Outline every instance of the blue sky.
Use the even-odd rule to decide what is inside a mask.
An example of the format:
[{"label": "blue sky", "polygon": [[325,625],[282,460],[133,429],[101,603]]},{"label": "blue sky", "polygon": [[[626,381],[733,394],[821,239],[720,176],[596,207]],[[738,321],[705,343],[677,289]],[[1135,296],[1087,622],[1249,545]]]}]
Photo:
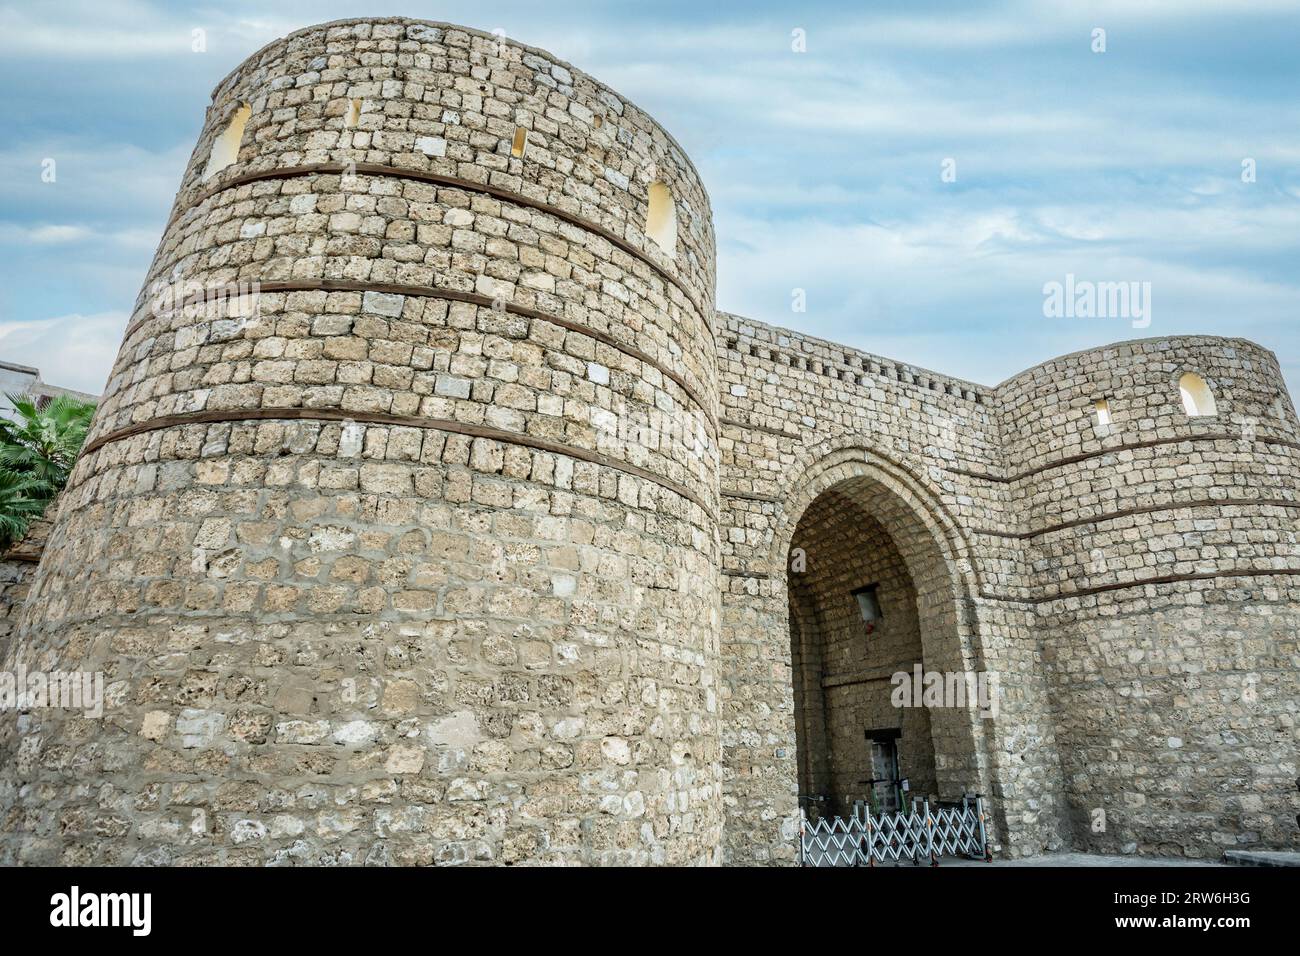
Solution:
[{"label": "blue sky", "polygon": [[[1300,361],[1300,1],[1110,0],[1106,2],[908,3],[407,3],[401,9],[366,2],[200,3],[101,0],[0,5],[0,69],[7,131],[0,148],[0,358],[39,366],[50,383],[101,390],[216,82],[261,45],[300,26],[343,17],[400,13],[494,30],[551,51],[611,85],[656,117],[692,155],[711,194],[718,237],[719,307],[990,385],[1055,355],[1116,340],[1187,332],[1244,336],[1276,350],[1298,398]],[[1088,282],[1151,282],[1151,324],[1136,330],[1127,318],[1046,318],[1042,286],[1069,275]],[[207,51],[190,51],[194,28],[207,31]],[[57,182],[40,180],[46,157],[57,162]],[[806,312],[791,311],[794,289],[805,290]],[[1242,182],[1242,161],[1255,161],[1256,182]],[[1106,52],[1091,51],[1096,28],[1105,29]],[[795,29],[806,34],[806,53],[791,50]],[[941,177],[946,159],[955,161],[956,181]]]}]

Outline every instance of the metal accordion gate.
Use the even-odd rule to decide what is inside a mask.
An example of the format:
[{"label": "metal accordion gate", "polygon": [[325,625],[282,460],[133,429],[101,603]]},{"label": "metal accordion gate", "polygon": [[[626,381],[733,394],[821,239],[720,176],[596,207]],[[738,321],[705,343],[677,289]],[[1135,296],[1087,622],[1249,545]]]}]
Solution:
[{"label": "metal accordion gate", "polygon": [[804,866],[874,866],[878,863],[897,863],[907,859],[917,866],[927,859],[932,866],[938,866],[940,856],[962,856],[990,861],[991,853],[987,840],[983,799],[979,795],[962,797],[960,802],[931,808],[929,801],[913,801],[911,809],[873,815],[865,802],[857,801],[849,817],[827,817],[811,820],[801,810],[800,863]]}]

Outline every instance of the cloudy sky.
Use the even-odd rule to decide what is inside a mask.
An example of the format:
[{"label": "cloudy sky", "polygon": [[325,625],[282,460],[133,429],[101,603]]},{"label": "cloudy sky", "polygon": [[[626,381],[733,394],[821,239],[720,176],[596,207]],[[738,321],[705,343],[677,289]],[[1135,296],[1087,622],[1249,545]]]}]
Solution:
[{"label": "cloudy sky", "polygon": [[[157,3],[140,0],[40,3],[0,3],[0,65],[7,130],[0,151],[0,358],[38,366],[53,384],[100,391],[216,82],[261,45],[299,27],[335,18],[396,13],[473,25],[543,47],[605,81],[655,116],[693,156],[712,197],[719,243],[719,307],[990,385],[1059,353],[1135,337],[1202,332],[1247,337],[1275,350],[1300,396],[1300,1],[1112,0],[1101,2],[721,3],[407,2],[401,10],[364,1]],[[1131,318],[1045,317],[1044,284],[1077,281],[1150,283],[1150,324],[1136,329]],[[191,51],[193,29],[206,30],[206,52]],[[41,181],[46,158],[57,161],[55,183]],[[806,295],[806,312],[791,309],[796,288]]]}]

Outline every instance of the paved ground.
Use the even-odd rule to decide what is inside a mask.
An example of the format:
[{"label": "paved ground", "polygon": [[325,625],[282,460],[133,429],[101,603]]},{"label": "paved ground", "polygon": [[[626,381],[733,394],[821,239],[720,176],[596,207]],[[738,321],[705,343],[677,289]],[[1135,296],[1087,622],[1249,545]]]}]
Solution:
[{"label": "paved ground", "polygon": [[941,859],[941,866],[1009,866],[1032,867],[1215,867],[1224,865],[1218,860],[1194,860],[1178,858],[1161,858],[1091,854],[1071,852],[1042,855],[1025,859],[1009,860],[996,859],[991,863],[961,859],[945,858]]},{"label": "paved ground", "polygon": [[1224,854],[1229,858],[1229,862],[1240,865],[1279,867],[1300,867],[1300,851],[1269,851],[1231,850]]}]

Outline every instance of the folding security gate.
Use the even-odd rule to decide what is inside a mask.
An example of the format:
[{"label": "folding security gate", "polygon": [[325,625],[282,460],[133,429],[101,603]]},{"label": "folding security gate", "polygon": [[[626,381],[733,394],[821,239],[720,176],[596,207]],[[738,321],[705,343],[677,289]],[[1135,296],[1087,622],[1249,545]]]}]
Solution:
[{"label": "folding security gate", "polygon": [[800,861],[803,866],[873,866],[879,863],[909,860],[916,865],[927,859],[934,866],[943,855],[992,860],[987,840],[982,796],[963,796],[960,803],[931,808],[928,801],[913,801],[911,809],[873,815],[866,803],[858,802],[849,817],[826,817],[811,821],[801,810]]}]

